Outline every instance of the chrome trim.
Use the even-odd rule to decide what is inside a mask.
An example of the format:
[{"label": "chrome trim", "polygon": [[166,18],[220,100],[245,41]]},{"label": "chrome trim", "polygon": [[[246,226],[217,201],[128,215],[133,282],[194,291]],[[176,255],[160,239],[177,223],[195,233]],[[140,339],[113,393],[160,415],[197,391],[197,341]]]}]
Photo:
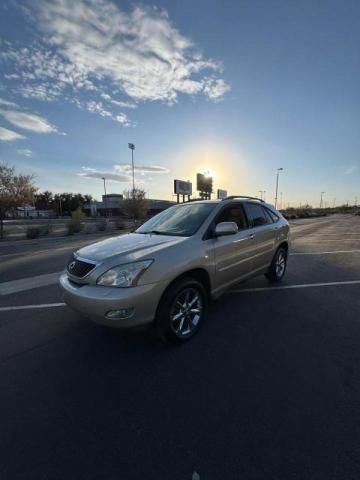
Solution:
[{"label": "chrome trim", "polygon": [[93,265],[94,265],[94,269],[93,267],[88,273],[81,277],[74,275],[68,270],[68,266],[66,266],[66,272],[70,279],[78,279],[82,280],[86,278],[88,276],[99,266],[104,262],[98,262],[81,257],[75,253],[73,253],[73,256],[76,260]]},{"label": "chrome trim", "polygon": [[77,257],[75,258],[86,263],[88,263],[98,266],[103,262],[95,262],[97,261],[87,259],[83,257],[81,257],[75,253],[73,253],[74,257]]}]

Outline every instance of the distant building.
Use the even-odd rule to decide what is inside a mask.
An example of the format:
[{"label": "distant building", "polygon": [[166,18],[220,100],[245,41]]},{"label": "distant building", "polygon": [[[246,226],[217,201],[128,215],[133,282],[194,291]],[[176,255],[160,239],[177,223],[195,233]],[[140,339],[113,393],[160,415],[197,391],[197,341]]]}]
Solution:
[{"label": "distant building", "polygon": [[7,213],[9,217],[34,219],[39,218],[55,218],[57,213],[53,210],[43,210],[37,209],[32,205],[25,205],[21,206],[15,208],[17,209]]},{"label": "distant building", "polygon": [[[102,196],[102,201],[92,201],[89,203],[84,205],[84,210],[87,215],[95,217],[98,216],[115,216],[126,217],[123,207],[124,201],[124,196],[121,194],[108,194]],[[175,204],[175,202],[165,200],[151,199],[147,199],[149,204],[149,208],[148,215],[152,216],[166,209]]]}]

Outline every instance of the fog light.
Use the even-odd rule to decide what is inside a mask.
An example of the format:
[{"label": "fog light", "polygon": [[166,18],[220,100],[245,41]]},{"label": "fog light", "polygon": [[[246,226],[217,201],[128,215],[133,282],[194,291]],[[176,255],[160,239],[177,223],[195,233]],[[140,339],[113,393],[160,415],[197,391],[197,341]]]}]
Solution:
[{"label": "fog light", "polygon": [[113,320],[117,320],[126,319],[132,316],[134,312],[134,308],[123,308],[125,309],[113,310],[112,310],[106,313],[106,318]]}]

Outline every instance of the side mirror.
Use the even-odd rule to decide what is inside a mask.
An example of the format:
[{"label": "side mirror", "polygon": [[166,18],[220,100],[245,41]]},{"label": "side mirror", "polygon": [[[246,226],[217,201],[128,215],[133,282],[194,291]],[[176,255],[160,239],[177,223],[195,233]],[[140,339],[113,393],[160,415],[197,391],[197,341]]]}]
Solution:
[{"label": "side mirror", "polygon": [[227,235],[232,235],[238,233],[238,227],[236,223],[234,222],[220,222],[220,223],[216,225],[215,232],[215,237],[217,237]]}]

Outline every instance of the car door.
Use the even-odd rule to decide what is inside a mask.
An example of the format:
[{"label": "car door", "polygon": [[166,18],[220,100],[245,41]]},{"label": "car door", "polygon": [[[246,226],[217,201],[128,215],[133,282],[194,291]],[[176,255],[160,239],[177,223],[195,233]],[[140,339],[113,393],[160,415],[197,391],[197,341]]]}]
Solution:
[{"label": "car door", "polygon": [[253,236],[253,253],[252,264],[254,272],[270,265],[274,254],[276,234],[274,230],[274,224],[270,216],[265,209],[260,203],[250,202],[245,202],[244,205],[248,221],[250,225],[250,231]]},{"label": "car door", "polygon": [[213,223],[212,228],[214,230],[217,224],[223,222],[235,222],[239,228],[236,234],[217,237],[212,239],[214,252],[215,264],[216,289],[224,288],[240,280],[250,274],[253,268],[251,259],[253,255],[253,243],[252,234],[249,230],[243,208],[240,203],[234,203],[223,208],[221,212],[218,214]]}]

